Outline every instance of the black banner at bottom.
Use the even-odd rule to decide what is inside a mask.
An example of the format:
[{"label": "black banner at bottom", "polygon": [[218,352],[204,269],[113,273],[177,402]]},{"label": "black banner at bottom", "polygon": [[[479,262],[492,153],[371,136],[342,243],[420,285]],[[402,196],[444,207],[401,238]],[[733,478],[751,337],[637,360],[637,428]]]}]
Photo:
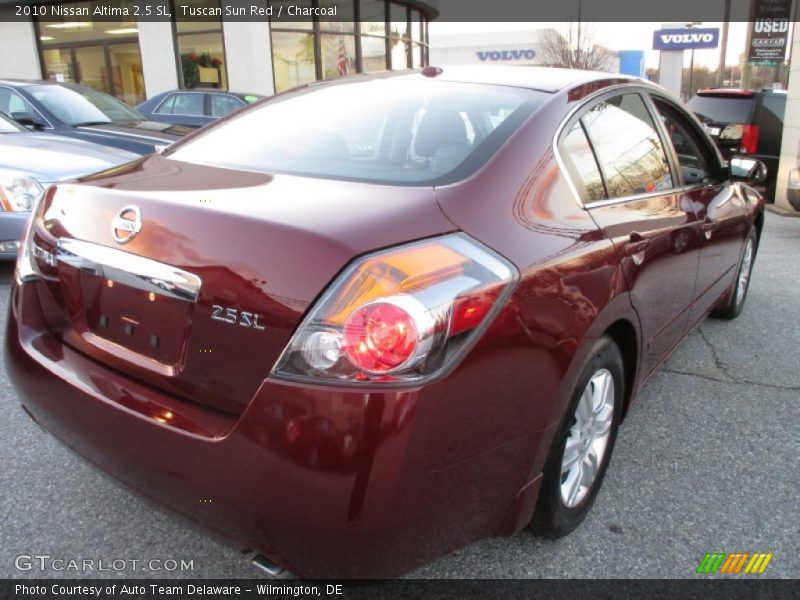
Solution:
[{"label": "black banner at bottom", "polygon": [[88,580],[84,579],[40,580],[0,580],[0,599],[69,600],[111,599],[120,600],[160,600],[166,598],[178,600],[212,599],[217,600],[237,600],[318,598],[350,600],[417,599],[421,600],[506,598],[577,599],[606,599],[610,600],[646,598],[716,600],[746,598],[777,600],[800,597],[800,580],[727,580],[722,578],[710,580],[429,580],[353,581],[207,580],[146,580],[136,579]]}]

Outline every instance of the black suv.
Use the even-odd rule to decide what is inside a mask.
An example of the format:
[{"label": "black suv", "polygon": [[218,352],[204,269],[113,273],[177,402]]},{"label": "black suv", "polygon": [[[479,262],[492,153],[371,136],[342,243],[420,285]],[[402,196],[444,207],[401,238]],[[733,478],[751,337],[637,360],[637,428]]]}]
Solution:
[{"label": "black suv", "polygon": [[756,91],[729,89],[706,89],[700,91],[688,101],[688,106],[702,122],[725,158],[729,159],[735,155],[744,155],[761,160],[766,164],[768,172],[765,184],[767,201],[774,202],[777,175],[786,102],[786,92],[782,90],[766,90]]}]

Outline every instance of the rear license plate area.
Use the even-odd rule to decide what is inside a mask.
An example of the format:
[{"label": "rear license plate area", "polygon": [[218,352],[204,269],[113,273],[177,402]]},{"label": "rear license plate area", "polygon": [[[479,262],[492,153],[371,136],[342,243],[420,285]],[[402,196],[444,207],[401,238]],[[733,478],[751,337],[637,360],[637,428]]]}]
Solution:
[{"label": "rear license plate area", "polygon": [[83,272],[80,275],[84,324],[87,332],[148,359],[167,365],[177,365],[181,360],[185,343],[192,305],[188,302],[171,298],[154,292],[148,292]]}]

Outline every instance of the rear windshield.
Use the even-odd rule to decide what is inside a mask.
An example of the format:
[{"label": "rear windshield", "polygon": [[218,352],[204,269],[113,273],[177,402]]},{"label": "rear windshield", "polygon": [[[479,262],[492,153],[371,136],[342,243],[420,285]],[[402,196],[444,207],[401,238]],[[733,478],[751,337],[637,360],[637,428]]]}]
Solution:
[{"label": "rear windshield", "polygon": [[754,97],[726,97],[704,96],[695,96],[689,101],[688,106],[694,113],[698,115],[701,121],[711,121],[719,123],[735,123],[746,124],[750,122],[755,101]]},{"label": "rear windshield", "polygon": [[248,109],[230,121],[211,127],[208,131],[167,153],[171,159],[226,168],[391,184],[430,185],[456,181],[467,176],[483,164],[546,97],[546,93],[525,89],[436,81],[393,78],[352,82],[301,89]]}]

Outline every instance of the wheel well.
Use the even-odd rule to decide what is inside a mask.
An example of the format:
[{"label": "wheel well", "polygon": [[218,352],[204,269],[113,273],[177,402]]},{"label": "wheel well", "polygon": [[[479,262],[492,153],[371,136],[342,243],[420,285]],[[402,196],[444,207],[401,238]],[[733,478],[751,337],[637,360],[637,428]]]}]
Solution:
[{"label": "wheel well", "polygon": [[624,419],[626,415],[632,398],[638,361],[638,346],[636,332],[632,324],[626,320],[619,320],[612,324],[605,332],[606,335],[610,336],[619,348],[622,355],[623,364],[625,372],[625,392],[622,417]]}]

